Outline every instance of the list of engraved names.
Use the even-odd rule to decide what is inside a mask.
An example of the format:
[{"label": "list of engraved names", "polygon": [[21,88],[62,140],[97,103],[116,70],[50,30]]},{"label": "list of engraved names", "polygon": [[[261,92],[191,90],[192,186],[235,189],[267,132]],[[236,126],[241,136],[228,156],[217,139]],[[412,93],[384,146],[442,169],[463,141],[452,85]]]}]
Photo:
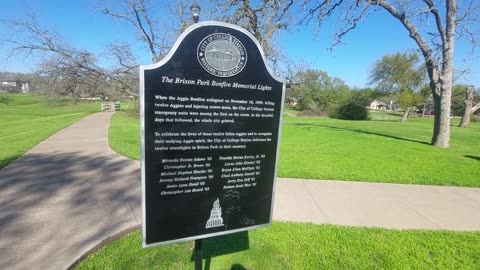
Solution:
[{"label": "list of engraved names", "polygon": [[[263,100],[246,98],[206,97],[197,93],[192,95],[167,93],[160,91],[154,97],[152,104],[154,128],[153,133],[153,152],[162,153],[172,151],[183,153],[181,157],[167,158],[162,158],[160,164],[160,175],[156,180],[161,187],[160,196],[207,192],[211,191],[213,181],[220,181],[221,190],[254,188],[261,177],[264,161],[269,158],[268,153],[256,150],[262,148],[258,145],[271,144],[274,134],[270,130],[245,123],[260,122],[270,122],[274,119],[275,104],[274,100]],[[244,84],[220,82],[205,80],[190,80],[163,76],[162,83],[168,84],[188,84],[222,88],[243,88],[262,92],[271,90],[271,86],[256,84]],[[164,127],[175,125],[175,130]],[[193,125],[201,128],[191,129]]]},{"label": "list of engraved names", "polygon": [[[164,196],[169,195],[184,194],[200,192],[208,192],[210,189],[209,181],[212,181],[214,177],[214,170],[212,166],[213,157],[195,157],[189,158],[162,159],[163,170],[158,181],[165,186],[160,195]],[[230,156],[220,156],[215,160],[220,162],[221,166],[215,169],[221,172],[221,178],[224,190],[233,189],[243,189],[256,187],[258,178],[261,173],[262,160],[267,156],[263,155],[232,155]]]}]

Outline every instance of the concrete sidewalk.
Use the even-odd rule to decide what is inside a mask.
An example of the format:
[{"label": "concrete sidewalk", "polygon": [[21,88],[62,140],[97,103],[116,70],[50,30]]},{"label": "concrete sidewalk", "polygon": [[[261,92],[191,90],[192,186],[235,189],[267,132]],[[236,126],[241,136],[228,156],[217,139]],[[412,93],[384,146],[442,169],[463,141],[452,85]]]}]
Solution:
[{"label": "concrete sidewalk", "polygon": [[142,220],[133,209],[140,206],[140,196],[135,196],[140,192],[139,163],[125,158],[112,151],[108,145],[108,127],[111,114],[106,112],[91,115],[52,136],[0,171],[0,269],[65,269],[83,254],[108,237],[139,224]]},{"label": "concrete sidewalk", "polygon": [[480,231],[480,188],[443,187],[433,186],[391,184],[357,182],[314,180],[290,179],[278,179],[276,188],[274,218],[275,220],[309,222],[319,224],[333,224],[353,226],[379,227],[397,229],[438,229],[462,231]]},{"label": "concrete sidewalk", "polygon": [[[0,171],[0,269],[65,269],[84,254],[107,238],[140,224],[140,181],[139,162],[127,159],[113,152],[108,145],[108,124],[112,113],[97,113],[82,120],[52,136]],[[368,183],[293,179],[278,179],[275,195],[274,219],[278,220],[359,226],[411,229],[480,230],[480,189]]]}]

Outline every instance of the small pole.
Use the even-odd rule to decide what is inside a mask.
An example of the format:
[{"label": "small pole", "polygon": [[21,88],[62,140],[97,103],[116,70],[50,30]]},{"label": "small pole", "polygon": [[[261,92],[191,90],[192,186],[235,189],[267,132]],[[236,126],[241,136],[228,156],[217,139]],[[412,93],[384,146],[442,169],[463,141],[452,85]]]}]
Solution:
[{"label": "small pole", "polygon": [[[202,245],[202,239],[197,239],[199,240],[195,240],[194,256],[195,264],[195,270],[202,270],[202,262],[203,258]],[[198,23],[199,19],[199,14],[201,9],[199,5],[195,2],[194,2],[190,8],[191,10],[194,23]]]},{"label": "small pole", "polygon": [[195,262],[195,270],[202,270],[202,262],[203,258],[202,245],[202,239],[197,239],[199,240],[195,240],[194,256]]}]

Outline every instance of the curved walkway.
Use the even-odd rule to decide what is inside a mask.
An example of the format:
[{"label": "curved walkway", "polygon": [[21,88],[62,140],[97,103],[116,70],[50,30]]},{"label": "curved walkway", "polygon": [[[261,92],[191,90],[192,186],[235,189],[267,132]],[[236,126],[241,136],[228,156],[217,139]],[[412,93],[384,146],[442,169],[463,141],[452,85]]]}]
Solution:
[{"label": "curved walkway", "polygon": [[[112,113],[98,113],[87,117],[52,136],[0,171],[0,269],[65,269],[84,254],[107,238],[140,224],[140,181],[139,162],[130,160],[113,152],[108,145],[108,124]],[[408,229],[480,230],[480,188],[441,187],[353,182],[278,179],[275,196],[274,220],[309,222],[320,224],[333,224]]]},{"label": "curved walkway", "polygon": [[112,151],[108,145],[108,126],[111,113],[104,112],[91,115],[52,136],[33,148],[21,157],[0,171],[0,269],[65,269],[83,254],[108,237],[116,234],[141,222],[137,209],[140,205],[139,196],[135,195],[140,192],[139,163],[125,158]]}]

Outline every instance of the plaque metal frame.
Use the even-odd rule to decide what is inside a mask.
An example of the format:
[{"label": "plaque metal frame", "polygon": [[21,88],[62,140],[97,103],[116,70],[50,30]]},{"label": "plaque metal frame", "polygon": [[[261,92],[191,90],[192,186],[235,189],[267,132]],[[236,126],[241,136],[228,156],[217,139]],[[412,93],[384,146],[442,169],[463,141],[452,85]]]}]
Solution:
[{"label": "plaque metal frame", "polygon": [[[225,235],[268,226],[272,224],[274,202],[276,181],[278,172],[278,166],[282,126],[283,122],[283,115],[285,103],[286,80],[280,78],[274,74],[268,65],[264,52],[259,43],[253,35],[245,29],[235,25],[216,21],[206,21],[193,24],[182,33],[166,56],[160,61],[154,64],[139,66],[140,116],[140,131],[141,153],[141,177],[142,199],[141,203],[142,211],[142,247],[146,248],[171,244],[187,241],[202,239],[210,237]],[[196,29],[205,26],[219,26],[229,28],[239,31],[246,35],[253,41],[260,53],[265,66],[270,76],[282,84],[282,88],[281,109],[279,117],[279,127],[277,139],[276,153],[272,194],[269,223],[241,228],[237,229],[199,235],[161,242],[150,244],[146,244],[146,221],[145,180],[145,117],[145,106],[144,102],[145,94],[145,83],[144,78],[145,74],[145,70],[150,70],[158,68],[162,66],[170,60],[187,35]]]}]

